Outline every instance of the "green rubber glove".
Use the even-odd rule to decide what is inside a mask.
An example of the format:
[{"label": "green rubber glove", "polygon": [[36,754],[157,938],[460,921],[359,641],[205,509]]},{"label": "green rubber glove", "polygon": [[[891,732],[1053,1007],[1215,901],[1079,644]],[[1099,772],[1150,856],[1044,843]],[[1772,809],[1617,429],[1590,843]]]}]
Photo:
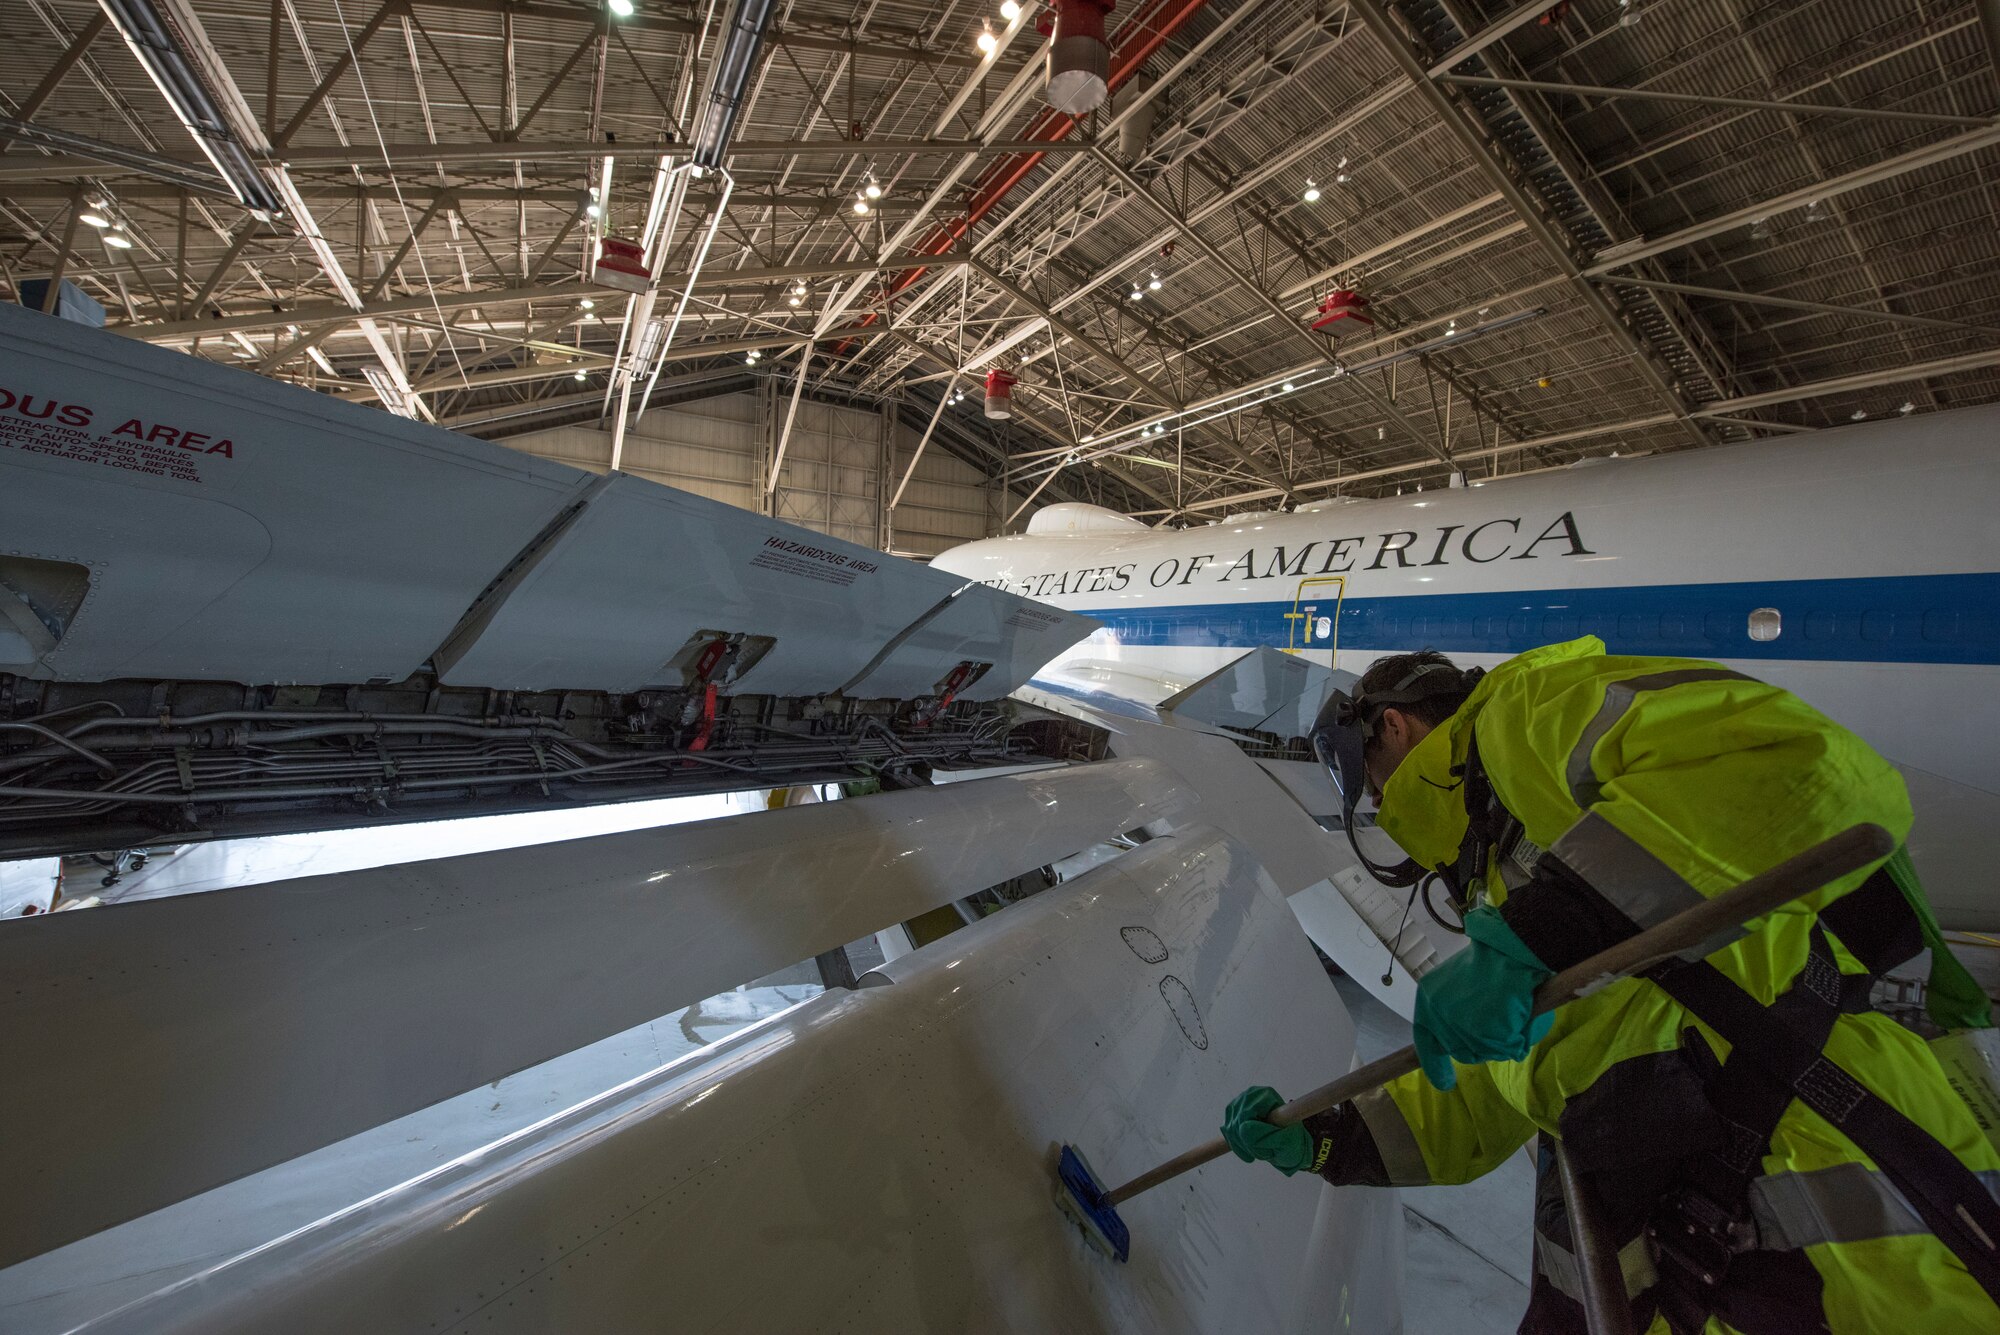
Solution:
[{"label": "green rubber glove", "polygon": [[1553,1015],[1532,1016],[1534,990],[1552,974],[1491,906],[1482,906],[1465,915],[1465,929],[1473,944],[1421,977],[1414,1006],[1414,1042],[1424,1074],[1437,1090],[1452,1090],[1457,1082],[1453,1062],[1476,1063],[1519,1060],[1550,1031]]},{"label": "green rubber glove", "polygon": [[1245,1162],[1260,1160],[1270,1163],[1287,1177],[1308,1166],[1312,1153],[1312,1137],[1301,1123],[1279,1128],[1262,1119],[1286,1102],[1283,1097],[1269,1086],[1252,1086],[1236,1097],[1228,1106],[1221,1132],[1233,1152]]}]

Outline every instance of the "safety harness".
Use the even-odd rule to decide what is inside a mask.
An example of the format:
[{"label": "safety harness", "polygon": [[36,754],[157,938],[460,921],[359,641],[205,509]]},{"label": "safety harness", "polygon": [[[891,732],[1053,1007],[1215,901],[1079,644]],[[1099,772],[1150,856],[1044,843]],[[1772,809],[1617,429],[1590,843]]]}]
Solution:
[{"label": "safety harness", "polygon": [[[1670,960],[1644,975],[1731,1045],[1728,1058],[1717,1063],[1706,1043],[1693,1035],[1687,1049],[1706,1065],[1705,1091],[1722,1133],[1684,1163],[1681,1186],[1668,1193],[1646,1227],[1661,1277],[1659,1307],[1676,1333],[1699,1331],[1710,1314],[1729,1320],[1730,1295],[1723,1288],[1734,1257],[1762,1245],[1748,1199],[1780,1117],[1796,1098],[1850,1139],[1895,1186],[1927,1228],[1956,1255],[1987,1294],[2000,1304],[2000,1203],[1949,1149],[1830,1060],[1823,1050],[1839,1014],[1868,1011],[1870,990],[1881,974],[1915,956],[1931,935],[1885,865],[1858,887],[1818,912],[1807,963],[1786,993],[1767,1008],[1707,961]],[[1475,731],[1461,777],[1469,824],[1456,864],[1446,877],[1464,904],[1484,881],[1492,858],[1501,858],[1503,879],[1537,866],[1542,852],[1524,844],[1523,824],[1503,805],[1479,758]],[[1844,976],[1834,959],[1829,931],[1868,972]],[[1539,870],[1587,887],[1581,878],[1550,856]],[[1555,968],[1574,961],[1543,961]]]}]

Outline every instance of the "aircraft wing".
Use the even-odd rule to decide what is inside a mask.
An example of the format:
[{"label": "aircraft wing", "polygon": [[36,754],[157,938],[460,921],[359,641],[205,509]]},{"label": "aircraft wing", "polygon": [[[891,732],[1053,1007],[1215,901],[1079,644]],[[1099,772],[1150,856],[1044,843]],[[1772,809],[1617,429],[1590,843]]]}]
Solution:
[{"label": "aircraft wing", "polygon": [[1193,825],[899,961],[890,985],[830,994],[270,1245],[222,1263],[82,1328],[94,1332],[543,1331],[672,1328],[687,1331],[913,1330],[1210,1332],[1396,1328],[1397,1225],[1393,1193],[1330,1189],[1308,1174],[1288,1180],[1228,1157],[1122,1207],[1134,1244],[1124,1266],[1093,1251],[1052,1203],[1055,1149],[1073,1142],[1107,1180],[1120,1181],[1212,1134],[1219,1108],[1250,1082],[1303,1088],[1348,1064],[1353,1033],[1275,889],[1240,843]]}]

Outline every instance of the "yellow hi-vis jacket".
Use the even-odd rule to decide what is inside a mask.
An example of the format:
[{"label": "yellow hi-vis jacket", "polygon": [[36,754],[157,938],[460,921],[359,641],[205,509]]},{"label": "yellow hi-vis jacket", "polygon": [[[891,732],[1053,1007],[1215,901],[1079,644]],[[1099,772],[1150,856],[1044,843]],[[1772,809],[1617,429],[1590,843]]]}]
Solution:
[{"label": "yellow hi-vis jacket", "polygon": [[[1858,822],[1876,822],[1903,840],[1913,819],[1903,781],[1873,749],[1787,692],[1701,661],[1607,656],[1601,641],[1589,638],[1525,653],[1491,670],[1456,714],[1413,749],[1385,787],[1378,823],[1424,867],[1452,865],[1469,823],[1459,780],[1476,723],[1478,752],[1496,794],[1536,847],[1548,849],[1642,928],[1724,890]],[[1497,1166],[1535,1135],[1634,1137],[1635,1153],[1671,1153],[1676,1127],[1660,1081],[1687,1074],[1680,1055],[1684,1031],[1697,1031],[1719,1058],[1729,1045],[1648,979],[1626,979],[1560,1008],[1548,1035],[1523,1061],[1459,1067],[1457,1088],[1440,1092],[1416,1072],[1353,1104],[1390,1185],[1468,1182]],[[2000,1331],[2000,1311],[1853,1143],[1796,1100],[1780,1119],[1748,1201],[1766,1251],[1787,1253],[1832,1332]],[[2000,1172],[2000,1159],[1920,1038],[1881,1014],[1839,1016],[1823,1052],[1979,1173]],[[1866,879],[1864,871],[1790,904],[1708,960],[1765,1006],[1786,990],[1806,962],[1816,911]],[[1575,1258],[1553,1238],[1537,1236],[1537,1270],[1559,1293],[1577,1293]],[[1620,1254],[1630,1292],[1640,1294],[1658,1278],[1644,1239],[1628,1228]],[[1517,860],[1491,868],[1485,893],[1498,905],[1522,872]],[[1867,972],[1837,941],[1833,947],[1843,975]]]}]

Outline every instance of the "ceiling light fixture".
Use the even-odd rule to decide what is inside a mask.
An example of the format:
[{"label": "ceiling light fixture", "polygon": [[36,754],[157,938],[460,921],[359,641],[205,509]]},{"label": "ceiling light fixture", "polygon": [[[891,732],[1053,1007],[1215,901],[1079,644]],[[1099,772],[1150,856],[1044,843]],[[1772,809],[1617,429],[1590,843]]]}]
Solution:
[{"label": "ceiling light fixture", "polygon": [[1303,201],[1307,203],[1317,202],[1321,196],[1321,192],[1315,181],[1311,178],[1307,178],[1302,195]]},{"label": "ceiling light fixture", "polygon": [[1748,234],[1752,240],[1761,241],[1770,239],[1772,232],[1767,219],[1762,217],[1752,218]]},{"label": "ceiling light fixture", "polygon": [[573,379],[580,382],[586,379],[586,371],[578,367],[573,373]]},{"label": "ceiling light fixture", "polygon": [[1282,386],[1282,392],[1287,393],[1295,392],[1295,383],[1291,381],[1285,381]]},{"label": "ceiling light fixture", "polygon": [[117,231],[109,231],[102,237],[106,245],[119,249],[130,249],[134,244],[130,238]]},{"label": "ceiling light fixture", "polygon": [[1830,215],[1819,199],[1809,201],[1805,214],[1806,222],[1815,223],[1827,221]]},{"label": "ceiling light fixture", "polygon": [[595,303],[594,299],[589,297],[583,297],[580,302],[581,309],[588,311],[594,309]]},{"label": "ceiling light fixture", "polygon": [[855,214],[865,216],[870,212],[871,206],[868,200],[864,197],[857,197],[852,206]]},{"label": "ceiling light fixture", "polygon": [[1898,409],[1899,415],[1908,416],[1916,411],[1916,406],[1913,401],[1906,400]]},{"label": "ceiling light fixture", "polygon": [[1150,274],[1147,286],[1149,290],[1158,291],[1162,289],[1163,285],[1163,281],[1156,271]]},{"label": "ceiling light fixture", "polygon": [[197,62],[183,48],[166,17],[151,0],[106,0],[105,10],[178,119],[243,206],[266,217],[283,213],[283,204],[251,158],[195,71]]},{"label": "ceiling light fixture", "polygon": [[863,190],[864,196],[871,201],[878,200],[883,195],[883,190],[879,183],[871,176],[868,180]]},{"label": "ceiling light fixture", "polygon": [[111,219],[99,212],[92,210],[79,214],[79,220],[87,225],[101,229],[111,227]]},{"label": "ceiling light fixture", "polygon": [[607,8],[615,15],[621,17],[631,17],[635,11],[633,0],[607,0]]},{"label": "ceiling light fixture", "polygon": [[1143,299],[1144,295],[1144,290],[1135,282],[1128,296],[1128,299],[1135,302]]},{"label": "ceiling light fixture", "polygon": [[1850,420],[1854,422],[1859,422],[1865,420],[1868,415],[1865,409],[1858,409],[1851,415]]},{"label": "ceiling light fixture", "polygon": [[702,116],[694,137],[693,163],[699,167],[718,168],[722,166],[747,94],[749,82],[758,69],[761,46],[776,10],[776,0],[736,0],[728,19],[726,43],[712,67]]},{"label": "ceiling light fixture", "polygon": [[1019,17],[1022,11],[1016,0],[1004,0],[999,7],[999,11],[1004,20],[1011,22]]},{"label": "ceiling light fixture", "polygon": [[976,46],[983,55],[990,56],[997,50],[998,40],[991,29],[990,22],[982,22],[982,32],[976,40]]},{"label": "ceiling light fixture", "polygon": [[1349,159],[1344,156],[1338,160],[1335,180],[1337,184],[1346,184],[1351,179],[1347,170]]}]

